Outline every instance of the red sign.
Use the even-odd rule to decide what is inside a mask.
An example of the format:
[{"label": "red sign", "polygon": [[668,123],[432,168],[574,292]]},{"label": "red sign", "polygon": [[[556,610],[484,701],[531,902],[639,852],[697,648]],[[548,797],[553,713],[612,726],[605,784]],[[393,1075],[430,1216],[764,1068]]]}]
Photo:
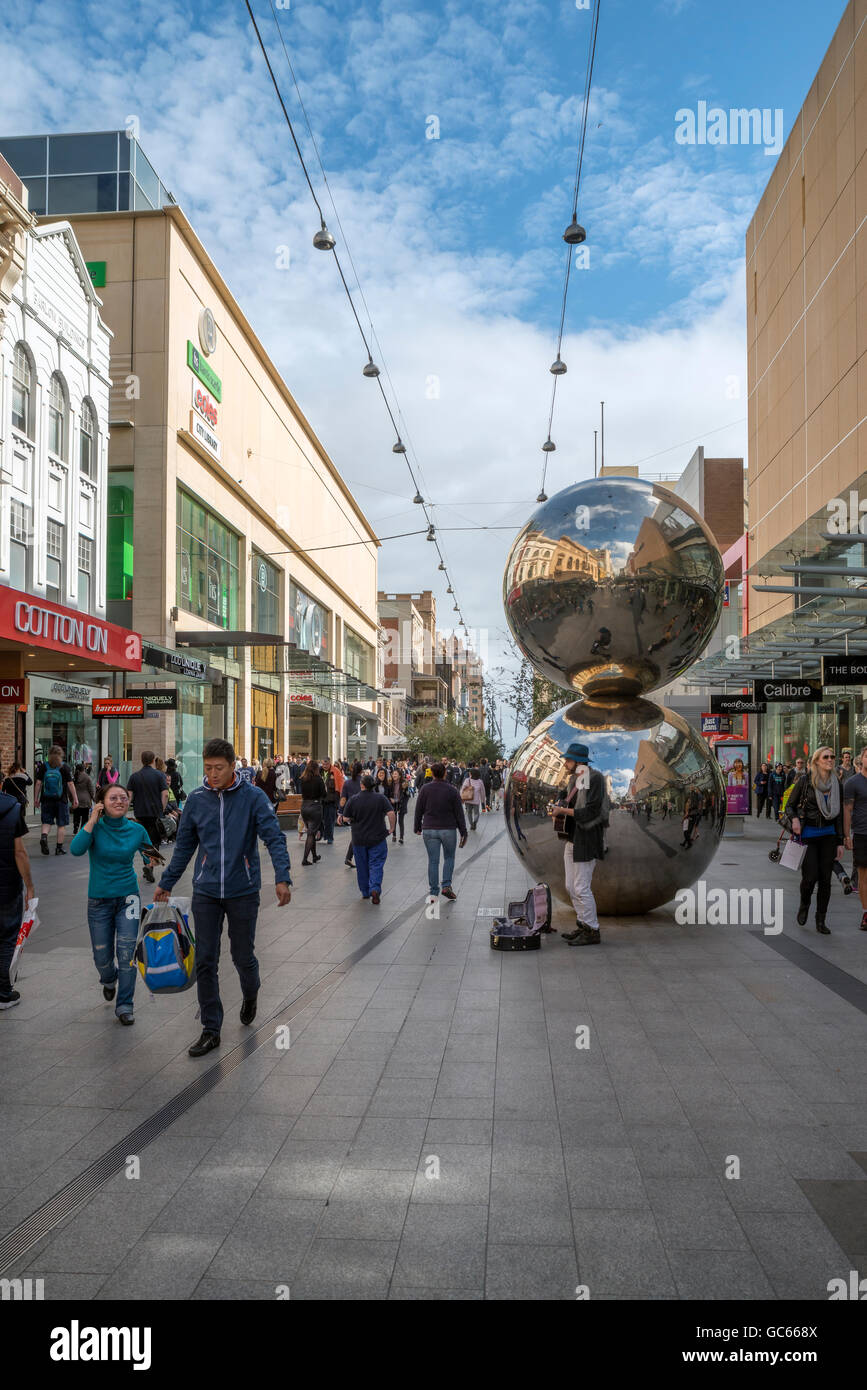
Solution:
[{"label": "red sign", "polygon": [[107,718],[144,717],[144,696],[133,697],[96,699],[92,701],[92,714],[94,718]]},{"label": "red sign", "polygon": [[289,693],[289,699],[290,703],[308,704],[312,704],[314,699],[313,694],[301,693]]},{"label": "red sign", "polygon": [[0,585],[0,638],[12,638],[24,645],[60,652],[111,668],[132,671],[140,671],[142,662],[142,640],[140,635],[109,622],[25,593]]},{"label": "red sign", "polygon": [[27,704],[29,700],[29,682],[27,678],[0,678],[0,704]]}]

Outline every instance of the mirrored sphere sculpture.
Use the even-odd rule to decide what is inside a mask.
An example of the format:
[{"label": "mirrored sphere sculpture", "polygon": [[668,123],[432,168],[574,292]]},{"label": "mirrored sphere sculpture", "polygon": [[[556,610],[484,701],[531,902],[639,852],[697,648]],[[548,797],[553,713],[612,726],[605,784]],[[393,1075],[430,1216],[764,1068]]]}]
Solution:
[{"label": "mirrored sphere sculpture", "polygon": [[592,767],[603,772],[611,804],[604,859],[596,862],[591,887],[600,915],[639,915],[672,899],[679,890],[699,879],[715,854],[725,822],[726,788],[718,763],[702,739],[681,716],[640,697],[617,702],[581,701],[567,705],[538,724],[512,759],[504,800],[504,811],[512,846],[534,880],[548,882],[553,893],[567,903],[563,851],[572,847],[557,837],[547,809],[565,790],[567,777],[562,758],[570,743],[579,742],[589,746]]},{"label": "mirrored sphere sculpture", "polygon": [[539,674],[558,685],[593,698],[641,695],[671,681],[696,660],[715,628],[721,611],[724,580],[723,562],[713,537],[698,513],[667,489],[637,478],[612,476],[579,482],[551,497],[536,510],[512,546],[504,576],[504,607],[515,642]]}]

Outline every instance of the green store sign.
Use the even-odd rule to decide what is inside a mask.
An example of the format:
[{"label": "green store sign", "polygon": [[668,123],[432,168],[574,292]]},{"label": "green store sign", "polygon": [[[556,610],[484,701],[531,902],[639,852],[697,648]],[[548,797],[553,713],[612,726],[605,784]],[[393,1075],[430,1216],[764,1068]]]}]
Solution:
[{"label": "green store sign", "polygon": [[221,380],[209,365],[193,342],[188,339],[187,346],[187,365],[202,382],[217,401],[221,403]]},{"label": "green store sign", "polygon": [[106,285],[106,261],[93,261],[85,263],[92,282],[93,286],[97,288],[104,288]]}]

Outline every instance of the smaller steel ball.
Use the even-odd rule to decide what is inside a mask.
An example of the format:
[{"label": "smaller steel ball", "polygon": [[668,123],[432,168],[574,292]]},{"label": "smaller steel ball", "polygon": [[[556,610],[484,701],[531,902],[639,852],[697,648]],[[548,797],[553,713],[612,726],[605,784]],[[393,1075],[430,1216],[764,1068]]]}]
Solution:
[{"label": "smaller steel ball", "polygon": [[724,586],[724,569],[720,552],[708,527],[693,508],[666,489],[633,477],[605,477],[578,483],[560,492],[538,507],[513,544],[504,574],[504,604],[508,623],[518,646],[539,674],[556,684],[592,698],[643,695],[673,680],[697,659],[720,619]]},{"label": "smaller steel ball", "polygon": [[512,847],[534,880],[547,882],[555,896],[567,903],[564,856],[572,844],[559,839],[547,810],[566,789],[567,777],[563,755],[572,743],[588,745],[591,766],[603,773],[610,802],[604,859],[596,861],[591,887],[600,915],[641,915],[673,899],[678,891],[699,879],[715,855],[726,820],[726,786],[718,763],[702,739],[681,716],[641,697],[620,703],[580,701],[566,706],[539,723],[512,759],[504,800],[504,813]]}]

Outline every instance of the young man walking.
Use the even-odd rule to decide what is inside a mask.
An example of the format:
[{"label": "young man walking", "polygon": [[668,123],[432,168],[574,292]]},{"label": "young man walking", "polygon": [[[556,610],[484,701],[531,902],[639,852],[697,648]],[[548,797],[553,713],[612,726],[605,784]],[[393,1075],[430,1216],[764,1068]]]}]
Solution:
[{"label": "young man walking", "polygon": [[260,979],[254,944],[261,883],[258,838],[265,843],[274,866],[277,903],[282,907],[289,904],[291,879],[288,850],[273,808],[264,792],[236,774],[234,749],[226,739],[211,739],[203,750],[204,780],[186,799],[172,859],[155,892],[155,901],[166,900],[192,857],[196,853],[192,900],[197,956],[196,980],[203,1032],[188,1054],[199,1058],[220,1045],[223,1010],[219,990],[218,967],[223,922],[226,918],[232,960],[241,980],[243,1002],[239,1018],[244,1025],[254,1022]]},{"label": "young man walking", "polygon": [[452,888],[457,839],[460,834],[460,848],[465,847],[467,839],[467,827],[462,802],[457,789],[445,780],[446,768],[441,761],[432,765],[432,779],[423,786],[416,799],[414,818],[414,832],[422,835],[428,857],[429,890],[428,903],[435,901],[440,891],[440,856],[442,851],[442,895],[454,902],[456,895]]},{"label": "young man walking", "polygon": [[[169,788],[166,776],[154,767],[155,754],[151,751],[142,751],[140,755],[141,768],[129,778],[127,790],[132,801],[133,816],[146,831],[154,848],[159,851],[162,837],[158,821],[165,811],[169,798]],[[149,882],[154,882],[153,869],[147,865],[143,868],[143,876]]]},{"label": "young man walking", "polygon": [[72,770],[64,761],[62,748],[54,746],[50,749],[46,763],[40,764],[37,770],[34,792],[34,810],[41,808],[41,833],[40,848],[43,855],[49,855],[48,834],[53,824],[57,824],[56,855],[66,854],[63,845],[66,828],[69,824],[69,807],[78,808],[78,799]]},{"label": "young man walking", "polygon": [[35,896],[30,864],[24,840],[27,830],[23,809],[18,799],[0,792],[0,1010],[10,1009],[20,1002],[20,994],[12,986],[10,969],[23,917],[25,903]]},{"label": "young man walking", "polygon": [[396,818],[389,799],[376,791],[373,777],[368,774],[361,778],[362,788],[361,792],[349,798],[342,812],[343,819],[350,822],[358,886],[364,899],[378,905],[381,899],[383,873],[388,851],[387,838],[394,830]]}]

